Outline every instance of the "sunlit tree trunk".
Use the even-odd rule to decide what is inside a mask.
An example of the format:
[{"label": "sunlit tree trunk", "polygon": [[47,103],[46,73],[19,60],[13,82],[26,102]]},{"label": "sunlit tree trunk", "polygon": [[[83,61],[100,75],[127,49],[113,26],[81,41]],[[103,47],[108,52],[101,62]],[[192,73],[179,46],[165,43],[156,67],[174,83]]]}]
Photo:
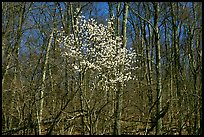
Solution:
[{"label": "sunlit tree trunk", "polygon": [[14,80],[16,84],[16,86],[20,86],[20,77],[19,62],[19,54],[20,42],[22,34],[22,28],[24,20],[24,16],[26,3],[22,3],[21,7],[20,8],[20,15],[18,23],[17,38],[16,43],[14,49],[15,47],[15,63],[16,61],[15,71]]},{"label": "sunlit tree trunk", "polygon": [[37,113],[38,125],[39,135],[42,135],[42,129],[43,131],[42,125],[43,109],[44,100],[45,86],[46,74],[47,68],[49,57],[50,50],[53,36],[54,30],[55,29],[53,29],[50,36],[48,45],[46,51],[45,61],[43,71],[42,80],[42,84],[41,86],[39,100],[40,98],[39,103],[40,101],[38,108],[39,106]]}]

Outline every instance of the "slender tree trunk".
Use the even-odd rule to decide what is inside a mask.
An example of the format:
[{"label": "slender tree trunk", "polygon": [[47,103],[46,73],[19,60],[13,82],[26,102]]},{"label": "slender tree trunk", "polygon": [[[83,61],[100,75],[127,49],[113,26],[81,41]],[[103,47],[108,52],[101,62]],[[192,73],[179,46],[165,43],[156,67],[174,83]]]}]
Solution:
[{"label": "slender tree trunk", "polygon": [[[21,40],[22,34],[22,29],[24,20],[24,16],[26,3],[21,3],[20,7],[19,8],[19,14],[18,23],[17,23],[18,25],[16,37],[15,42],[16,40],[14,47],[14,60],[15,64],[14,71],[14,86],[11,97],[14,100],[18,99],[17,98],[16,91],[17,93],[20,87],[21,87],[20,84],[21,86],[20,77],[20,73],[19,56],[19,52]],[[13,108],[17,108],[16,107],[14,102],[16,101],[12,101],[11,104],[11,113],[13,113],[12,110]],[[9,128],[12,128],[13,118],[10,118],[10,123]],[[10,65],[10,57],[8,61],[8,63],[9,63],[7,67],[6,66],[7,70]],[[16,26],[14,25],[15,21],[12,21],[14,26],[12,27]],[[3,78],[3,82],[4,84],[4,80]],[[14,30],[15,32],[15,30],[13,27]],[[15,18],[15,15],[14,16]]]},{"label": "slender tree trunk", "polygon": [[[168,91],[168,95],[169,99],[170,107],[168,115],[169,123],[170,121],[169,128],[170,130],[171,128],[173,117],[172,108],[171,110],[172,106],[172,95],[173,87],[172,89],[173,85],[172,72],[173,72],[172,67],[173,64],[171,62],[170,67],[170,71],[169,68],[167,62],[166,65],[167,63],[166,68],[166,73],[167,77],[169,76]],[[171,55],[172,57],[171,51],[173,50],[170,47],[170,34],[168,30],[167,29],[167,25],[165,22],[165,40],[166,56],[167,60],[165,61],[168,62],[172,60],[172,58]],[[170,53],[168,53],[168,48],[170,49],[169,51]],[[169,73],[170,72],[170,75]]]},{"label": "slender tree trunk", "polygon": [[[145,42],[142,34],[144,29],[143,26],[143,21],[144,20],[140,19],[140,34],[141,32],[140,39],[140,44],[138,49],[140,56],[140,66],[138,77],[139,75],[139,83],[140,95],[139,95],[141,98],[141,102],[142,102],[146,101],[144,99],[144,93],[142,89],[142,83],[144,75],[144,69],[142,69],[144,66],[143,61],[144,63],[143,59],[144,55],[144,42]],[[144,108],[145,108],[145,103],[141,103],[141,107]],[[138,10],[140,10],[140,7],[138,7]]]},{"label": "slender tree trunk", "polygon": [[20,42],[21,38],[20,40],[22,33],[22,27],[24,19],[25,8],[25,4],[27,3],[22,3],[22,5],[20,9],[20,15],[18,23],[17,37],[17,41],[15,45],[15,60],[16,64],[15,71],[14,80],[17,85],[15,86],[21,86],[19,85],[20,83],[20,76],[19,72],[20,74],[19,65],[19,54]]},{"label": "slender tree trunk", "polygon": [[[82,75],[84,75],[80,72],[79,76],[80,78],[80,83],[79,81],[80,85],[79,84],[80,88],[80,103],[81,115],[82,113],[83,115],[83,96],[82,98],[83,94],[82,88],[83,90],[82,85],[83,85],[82,82],[83,82]],[[84,125],[85,125],[84,120],[84,116],[82,115],[81,117],[81,135],[84,135],[85,134]]]},{"label": "slender tree trunk", "polygon": [[[65,65],[64,70],[65,75],[64,78],[64,93],[68,95],[69,97],[71,94],[71,93],[69,89],[69,88],[71,85],[70,83],[73,81],[69,82],[69,68],[68,70],[69,63],[68,58],[65,58],[64,61]],[[70,33],[70,14],[71,16],[70,7],[70,3],[68,2],[66,2],[66,15],[67,17],[63,19],[62,17],[62,22],[67,22],[65,23],[64,24],[65,29],[64,27],[64,29],[66,33],[67,37]],[[62,125],[62,133],[64,136],[65,132],[65,120],[64,118]],[[62,101],[62,105],[63,107],[66,102],[66,100],[64,100]],[[62,117],[64,117],[64,113],[62,113]]]},{"label": "slender tree trunk", "polygon": [[[157,83],[156,87],[157,95],[157,116],[158,116],[161,110],[162,97],[161,80],[161,65],[160,60],[161,58],[160,51],[159,34],[158,25],[159,9],[159,3],[155,2],[154,4],[153,2],[154,8],[154,22],[155,34],[155,38],[156,54],[156,79]],[[162,126],[162,119],[158,119],[156,127],[156,135],[160,135],[161,134]]]},{"label": "slender tree trunk", "polygon": [[176,81],[176,99],[178,100],[177,105],[177,109],[179,110],[177,110],[179,114],[178,124],[179,130],[179,135],[181,135],[182,127],[181,128],[182,124],[182,116],[180,108],[181,110],[181,101],[180,84],[181,84],[179,78],[179,69],[180,59],[178,43],[178,25],[176,23],[177,19],[175,13],[175,4],[173,3],[171,3],[171,8],[172,24],[173,31],[172,34],[172,39],[174,54],[174,67],[175,65],[174,69],[175,75],[174,73],[174,78]]},{"label": "slender tree trunk", "polygon": [[[192,2],[192,7],[194,19],[193,30],[195,33],[194,39],[191,41],[195,40],[195,45],[197,52],[194,52],[194,57],[193,58],[193,53],[191,54],[192,56],[193,61],[192,59],[193,66],[192,64],[193,72],[194,89],[194,94],[198,96],[199,96],[199,92],[198,92],[199,90],[197,85],[200,85],[197,83],[199,83],[197,79],[199,78],[198,76],[200,68],[199,65],[200,65],[199,62],[201,62],[199,56],[199,51],[198,53],[199,47],[199,38],[198,40],[199,36],[199,30],[196,30],[197,27],[198,29],[198,23],[196,13],[196,8],[195,10],[196,3]],[[195,102],[194,106],[196,106],[193,108],[197,109],[195,111],[194,130],[194,133],[192,134],[196,135],[199,134],[198,131],[198,129],[202,128],[200,127],[199,116],[199,109],[200,105],[199,103],[199,99],[196,99]],[[191,52],[193,52],[193,48],[191,45]],[[197,54],[197,58],[195,55],[195,54]],[[193,33],[192,35],[194,35]],[[193,45],[193,43],[191,44]]]},{"label": "slender tree trunk", "polygon": [[120,10],[120,2],[117,2],[117,11],[116,16],[117,14],[116,19],[116,30],[115,28],[116,32],[116,36],[119,36],[120,32],[120,17],[119,19],[120,15],[120,12],[119,14]]},{"label": "slender tree trunk", "polygon": [[[116,107],[115,116],[114,133],[112,134],[117,135],[121,135],[121,120],[122,108],[123,92],[123,86],[124,82],[122,79],[121,83],[117,83],[119,84],[119,88],[116,94]],[[120,48],[126,48],[127,41],[126,34],[126,27],[128,14],[128,10],[129,4],[128,2],[124,2],[124,6],[123,19],[122,29],[123,41],[123,46]],[[120,71],[123,76],[124,67],[123,63],[120,68]],[[125,53],[122,54],[124,60],[125,54]]]},{"label": "slender tree trunk", "polygon": [[[115,23],[111,23],[115,20],[113,20],[113,3],[112,2],[108,2],[108,6],[109,12],[108,11],[109,22],[110,20],[111,24],[108,24],[108,28],[111,30],[108,30],[113,33],[114,33],[114,31],[112,32],[113,28],[114,30],[113,25]],[[106,96],[105,94],[106,102],[106,104],[109,100],[110,96],[110,91],[109,90],[105,92]],[[113,102],[114,104],[114,101]]]},{"label": "slender tree trunk", "polygon": [[42,81],[42,88],[40,92],[40,100],[39,109],[39,113],[37,113],[38,115],[37,120],[38,118],[38,129],[39,135],[42,135],[42,129],[43,131],[42,127],[42,123],[43,109],[44,98],[45,86],[46,72],[48,63],[50,50],[53,36],[54,30],[54,28],[51,33],[48,45],[46,51],[45,61],[43,70]]},{"label": "slender tree trunk", "polygon": [[151,83],[151,65],[150,50],[150,46],[146,37],[146,31],[145,29],[146,23],[144,22],[143,37],[145,42],[146,48],[146,68],[147,70],[146,77],[148,89],[148,95],[147,93],[148,99],[148,105],[150,108],[153,102],[152,94]]}]

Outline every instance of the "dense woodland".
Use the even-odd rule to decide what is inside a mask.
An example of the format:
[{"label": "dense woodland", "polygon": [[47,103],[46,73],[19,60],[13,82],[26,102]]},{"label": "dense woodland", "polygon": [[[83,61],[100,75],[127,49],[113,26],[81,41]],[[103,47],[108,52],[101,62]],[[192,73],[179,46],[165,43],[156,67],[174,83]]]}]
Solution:
[{"label": "dense woodland", "polygon": [[202,3],[196,2],[2,2],[2,135],[9,135],[102,135],[106,134],[113,135],[198,135],[202,134]]}]

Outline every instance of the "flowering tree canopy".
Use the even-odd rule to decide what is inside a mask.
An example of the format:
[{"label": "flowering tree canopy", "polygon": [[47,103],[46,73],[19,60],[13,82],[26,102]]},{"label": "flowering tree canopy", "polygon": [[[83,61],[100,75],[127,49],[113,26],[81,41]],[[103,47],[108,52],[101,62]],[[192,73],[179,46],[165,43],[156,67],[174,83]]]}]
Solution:
[{"label": "flowering tree canopy", "polygon": [[[113,29],[107,26],[102,24],[98,24],[94,19],[88,19],[88,21],[82,16],[80,16],[77,21],[72,34],[66,36],[65,33],[61,32],[62,34],[58,41],[62,45],[63,49],[63,56],[69,59],[70,63],[75,70],[75,71],[80,72],[82,71],[87,72],[87,69],[96,78],[100,79],[105,85],[102,86],[114,87],[112,86],[116,84],[122,80],[127,81],[133,78],[131,75],[131,71],[135,69],[136,57],[136,52],[131,49],[127,50],[126,47],[122,48],[122,38],[118,36],[114,36],[109,29]],[[119,67],[124,64],[124,73],[121,73]],[[109,25],[113,22],[108,22]]]}]

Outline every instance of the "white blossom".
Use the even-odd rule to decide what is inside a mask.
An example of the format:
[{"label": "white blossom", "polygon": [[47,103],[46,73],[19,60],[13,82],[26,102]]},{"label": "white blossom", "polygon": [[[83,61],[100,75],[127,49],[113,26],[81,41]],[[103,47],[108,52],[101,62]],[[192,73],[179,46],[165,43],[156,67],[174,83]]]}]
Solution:
[{"label": "white blossom", "polygon": [[[129,80],[134,78],[131,73],[131,69],[132,70],[136,68],[133,64],[137,62],[136,52],[132,49],[128,50],[125,48],[121,48],[122,42],[122,36],[115,36],[109,31],[109,27],[102,24],[97,24],[96,20],[92,19],[85,20],[85,17],[81,16],[76,23],[77,30],[72,34],[65,36],[63,32],[61,33],[63,34],[58,40],[63,46],[64,50],[63,56],[67,58],[74,59],[75,63],[73,67],[77,72],[82,70],[82,69],[86,68],[87,72],[89,69],[93,79],[100,79],[94,86],[102,86],[104,91],[111,90],[117,90],[116,83]],[[123,74],[120,70],[121,65],[124,65],[124,71]],[[113,22],[109,21],[110,28]],[[70,60],[70,64],[74,62]],[[76,36],[74,37],[74,33]],[[95,88],[90,89],[96,89]]]}]

